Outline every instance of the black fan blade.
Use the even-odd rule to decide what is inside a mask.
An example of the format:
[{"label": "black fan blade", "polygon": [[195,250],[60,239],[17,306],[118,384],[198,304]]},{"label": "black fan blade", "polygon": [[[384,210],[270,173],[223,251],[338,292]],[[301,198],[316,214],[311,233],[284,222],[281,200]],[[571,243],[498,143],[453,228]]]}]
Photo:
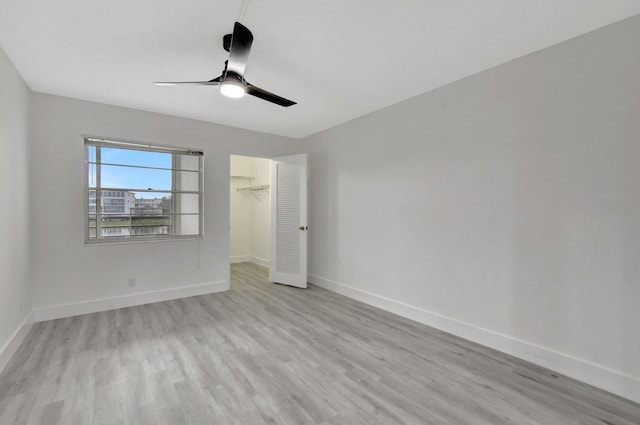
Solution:
[{"label": "black fan blade", "polygon": [[253,36],[249,29],[238,22],[235,22],[234,29],[232,36],[231,42],[229,59],[227,67],[227,71],[235,72],[238,76],[243,77],[253,40]]},{"label": "black fan blade", "polygon": [[165,86],[188,85],[196,86],[203,85],[219,85],[220,83],[220,77],[218,77],[208,81],[195,81],[173,82],[154,82],[153,84],[160,86]]},{"label": "black fan blade", "polygon": [[246,92],[248,94],[270,102],[284,107],[288,107],[296,104],[296,102],[286,99],[247,83]]}]

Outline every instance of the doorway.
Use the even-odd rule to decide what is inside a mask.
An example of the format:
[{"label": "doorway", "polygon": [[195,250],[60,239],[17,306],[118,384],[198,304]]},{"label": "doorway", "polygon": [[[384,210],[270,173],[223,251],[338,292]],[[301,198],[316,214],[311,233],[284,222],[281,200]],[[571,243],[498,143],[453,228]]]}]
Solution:
[{"label": "doorway", "polygon": [[307,288],[307,231],[308,161],[306,153],[268,159],[230,154],[230,264],[241,263],[265,268],[271,282],[302,288]]},{"label": "doorway", "polygon": [[263,158],[235,155],[230,155],[230,263],[251,263],[268,269],[270,265],[271,233],[270,172],[271,160]]}]

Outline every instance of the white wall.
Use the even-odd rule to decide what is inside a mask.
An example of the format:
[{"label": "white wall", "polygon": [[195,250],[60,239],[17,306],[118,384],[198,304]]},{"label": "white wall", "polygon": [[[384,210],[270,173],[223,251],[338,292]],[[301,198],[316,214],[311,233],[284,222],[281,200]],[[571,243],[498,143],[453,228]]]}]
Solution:
[{"label": "white wall", "polygon": [[[261,191],[256,194],[260,200],[259,202],[253,202],[251,212],[251,243],[250,250],[253,261],[264,266],[268,266],[270,259],[270,245],[271,211],[270,192],[265,191]],[[252,158],[252,171],[255,178],[254,182],[256,186],[270,185],[270,160],[261,158]]]},{"label": "white wall", "polygon": [[270,160],[262,158],[231,155],[231,175],[252,177],[253,179],[231,178],[231,262],[250,261],[268,267],[270,255],[270,198],[268,191],[257,191],[252,193],[245,191],[237,191],[238,188],[268,185],[270,178]]},{"label": "white wall", "polygon": [[[203,284],[228,285],[229,263],[229,157],[231,153],[269,157],[300,149],[300,141],[190,120],[42,94],[34,94],[32,101],[33,173],[33,230],[35,246],[33,259],[34,313],[36,319],[48,318],[71,312],[79,313],[98,307],[122,305],[123,299],[117,298],[112,302],[94,302],[83,306],[87,301],[125,297],[139,301],[147,298],[135,294],[176,289]],[[205,154],[204,239],[200,240],[85,246],[83,234],[84,218],[83,162],[84,156],[82,134],[203,149]],[[128,277],[136,277],[135,288],[128,288]],[[167,294],[185,294],[179,290]]]},{"label": "white wall", "polygon": [[640,48],[640,16],[506,64],[305,139],[311,166],[310,277],[313,282],[508,352],[640,401]]},{"label": "white wall", "polygon": [[2,49],[0,48],[0,273],[0,371],[8,359],[8,345],[31,310],[31,291],[29,281],[30,253],[30,237],[32,226],[28,189],[29,185],[29,133],[28,128],[29,118],[29,90]]},{"label": "white wall", "polygon": [[251,158],[246,156],[232,155],[230,159],[230,175],[235,177],[230,178],[230,254],[231,262],[240,262],[249,261],[251,248],[251,206],[252,202],[251,195],[245,192],[238,192],[237,189],[254,185],[254,179],[251,179],[252,175]]}]

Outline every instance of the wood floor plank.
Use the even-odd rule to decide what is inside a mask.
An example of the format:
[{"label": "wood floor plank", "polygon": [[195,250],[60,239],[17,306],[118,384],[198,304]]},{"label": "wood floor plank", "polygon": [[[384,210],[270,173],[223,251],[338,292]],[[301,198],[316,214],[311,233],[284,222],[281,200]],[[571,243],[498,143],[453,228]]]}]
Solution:
[{"label": "wood floor plank", "polygon": [[249,263],[232,264],[232,290],[225,292],[36,323],[0,376],[0,424],[81,424],[86,425],[151,424],[326,425],[426,424],[439,425],[640,425],[639,405],[510,356],[313,286],[305,290],[268,283],[266,269]]}]

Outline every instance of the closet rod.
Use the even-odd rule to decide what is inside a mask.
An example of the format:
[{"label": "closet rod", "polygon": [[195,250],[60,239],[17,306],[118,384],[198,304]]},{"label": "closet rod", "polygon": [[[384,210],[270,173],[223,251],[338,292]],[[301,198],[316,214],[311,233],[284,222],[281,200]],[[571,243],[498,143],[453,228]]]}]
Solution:
[{"label": "closet rod", "polygon": [[269,190],[270,186],[270,185],[266,184],[268,185],[262,185],[249,187],[237,188],[237,191],[252,191]]}]

